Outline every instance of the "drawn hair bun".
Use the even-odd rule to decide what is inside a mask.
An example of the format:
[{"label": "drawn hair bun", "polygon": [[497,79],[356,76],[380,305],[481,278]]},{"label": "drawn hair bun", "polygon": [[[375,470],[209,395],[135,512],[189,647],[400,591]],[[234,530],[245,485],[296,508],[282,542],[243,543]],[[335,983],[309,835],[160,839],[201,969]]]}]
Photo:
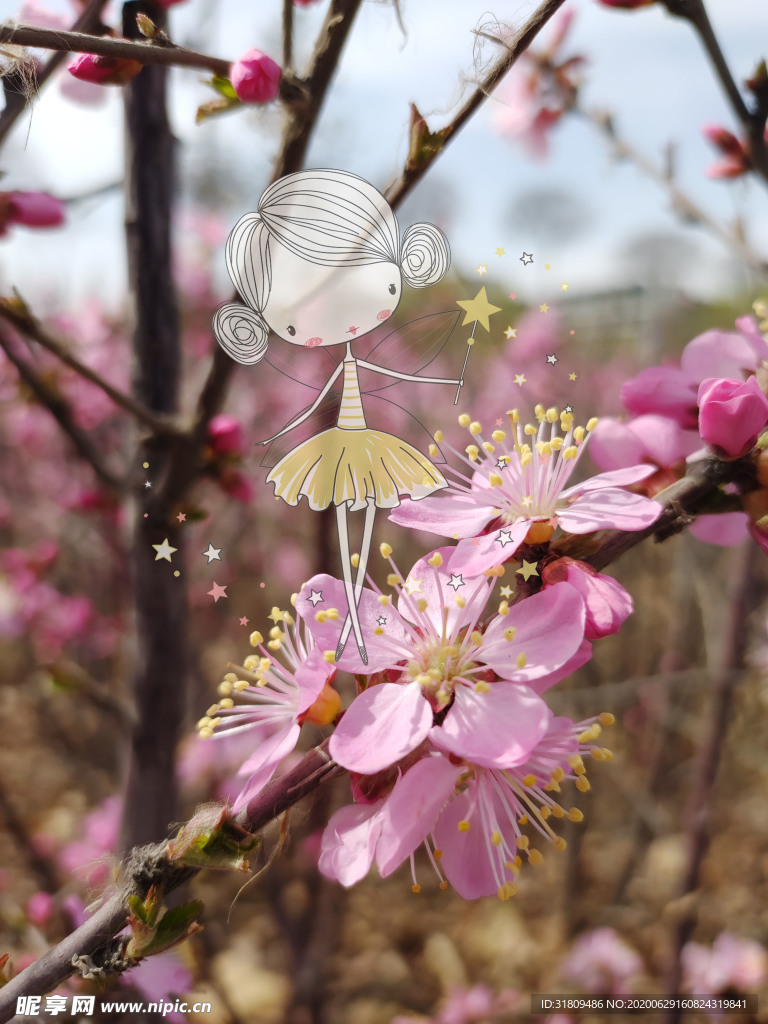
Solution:
[{"label": "drawn hair bun", "polygon": [[418,223],[409,227],[403,235],[401,249],[401,268],[405,281],[412,287],[423,288],[436,283],[444,276],[450,265],[450,251],[447,240],[442,232],[430,223]]},{"label": "drawn hair bun", "polygon": [[257,364],[266,355],[269,330],[263,318],[259,313],[244,305],[236,303],[229,303],[219,308],[213,317],[213,328],[219,344],[235,361],[245,365]]}]

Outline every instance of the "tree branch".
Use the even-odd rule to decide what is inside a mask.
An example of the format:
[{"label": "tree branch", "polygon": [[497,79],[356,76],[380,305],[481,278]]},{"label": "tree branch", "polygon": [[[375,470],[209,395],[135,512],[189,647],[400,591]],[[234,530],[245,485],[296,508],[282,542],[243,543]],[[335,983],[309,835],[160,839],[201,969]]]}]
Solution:
[{"label": "tree branch", "polygon": [[146,65],[160,65],[207,69],[217,75],[229,77],[231,62],[169,43],[131,41],[105,36],[97,36],[79,32],[71,32],[20,25],[0,25],[0,42],[66,52],[80,52],[120,59],[130,59]]},{"label": "tree branch", "polygon": [[69,404],[58,391],[42,378],[30,364],[18,356],[10,339],[0,329],[0,346],[9,360],[16,368],[22,380],[39,401],[50,413],[73,444],[79,456],[91,466],[97,476],[105,486],[118,492],[124,489],[123,482],[104,462],[99,451],[86,432],[81,429],[76,422]]},{"label": "tree branch", "polygon": [[566,0],[545,0],[541,4],[515,35],[509,44],[504,43],[505,53],[493,66],[467,101],[447,126],[439,131],[441,145],[430,158],[414,166],[407,163],[400,178],[386,190],[385,195],[393,207],[400,204],[455,135],[459,132],[487,98],[501,79],[527,49],[543,27],[563,4]]},{"label": "tree branch", "polygon": [[160,435],[179,431],[171,419],[156,414],[130,394],[125,393],[114,387],[99,374],[75,357],[64,342],[55,336],[35,317],[28,310],[22,300],[0,299],[0,319],[4,319],[16,329],[52,353],[63,363],[78,374],[98,387],[117,405],[129,412],[140,422]]}]

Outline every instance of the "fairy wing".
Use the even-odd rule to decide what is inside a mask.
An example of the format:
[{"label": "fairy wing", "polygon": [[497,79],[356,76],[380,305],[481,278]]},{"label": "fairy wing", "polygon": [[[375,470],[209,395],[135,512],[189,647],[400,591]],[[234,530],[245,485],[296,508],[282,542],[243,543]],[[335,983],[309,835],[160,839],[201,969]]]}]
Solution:
[{"label": "fairy wing", "polygon": [[[417,374],[434,360],[444,348],[455,329],[463,311],[452,310],[423,316],[398,327],[381,339],[367,335],[354,348],[356,357],[388,367],[395,367],[402,373]],[[377,392],[399,383],[396,378],[383,378],[379,376],[377,384],[360,388],[365,392]]]},{"label": "fairy wing", "polygon": [[[268,447],[261,461],[261,467],[272,468],[286,455],[305,441],[336,425],[341,395],[341,391],[331,391],[323,400],[317,410],[302,423],[275,440]],[[299,416],[311,408],[311,404],[295,414]]]},{"label": "fairy wing", "polygon": [[298,360],[296,347],[271,334],[268,352],[264,360],[280,374],[315,390],[321,390],[330,375],[341,360],[343,349],[339,355],[332,348],[302,349],[302,358]]}]

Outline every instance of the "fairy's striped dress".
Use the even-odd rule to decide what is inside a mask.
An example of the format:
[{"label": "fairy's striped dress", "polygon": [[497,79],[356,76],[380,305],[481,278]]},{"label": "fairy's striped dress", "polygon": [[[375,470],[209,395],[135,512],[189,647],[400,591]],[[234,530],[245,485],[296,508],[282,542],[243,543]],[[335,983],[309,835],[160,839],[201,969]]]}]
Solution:
[{"label": "fairy's striped dress", "polygon": [[303,495],[315,510],[347,503],[350,510],[364,509],[371,498],[378,508],[393,508],[400,504],[400,496],[406,495],[417,500],[447,485],[445,478],[429,459],[410,445],[388,433],[369,429],[364,416],[355,358],[348,355],[343,362],[343,388],[337,425],[302,443],[282,458],[270,472],[267,481],[275,484],[275,495],[296,506]]}]

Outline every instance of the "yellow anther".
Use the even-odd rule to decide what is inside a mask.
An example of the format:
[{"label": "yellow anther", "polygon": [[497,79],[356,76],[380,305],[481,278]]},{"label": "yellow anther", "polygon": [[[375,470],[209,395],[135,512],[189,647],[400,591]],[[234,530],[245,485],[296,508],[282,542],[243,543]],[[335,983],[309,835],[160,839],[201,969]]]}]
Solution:
[{"label": "yellow anther", "polygon": [[489,476],[489,482],[491,487],[501,487],[503,483],[502,477],[498,473],[492,472]]},{"label": "yellow anther", "polygon": [[471,461],[477,461],[479,454],[479,450],[477,446],[473,444],[469,444],[465,449],[466,454],[467,454]]},{"label": "yellow anther", "polygon": [[428,560],[428,564],[434,567],[440,567],[443,563],[443,557],[439,552],[435,552]]},{"label": "yellow anther", "polygon": [[210,721],[210,725],[209,727],[214,730],[217,726],[221,724],[221,719],[219,718],[212,718]]},{"label": "yellow anther", "polygon": [[517,627],[512,626],[504,629],[504,636],[506,640],[510,641],[514,641],[517,631]]},{"label": "yellow anther", "polygon": [[213,736],[213,730],[209,727],[203,727],[198,730],[200,738],[209,738]]},{"label": "yellow anther", "polygon": [[524,434],[528,436],[536,436],[538,433],[538,429],[535,425],[529,424],[525,424],[523,430]]},{"label": "yellow anther", "polygon": [[518,823],[522,826],[524,826],[528,824],[529,823],[529,819],[527,815],[523,815],[518,819]]},{"label": "yellow anther", "polygon": [[429,675],[425,673],[419,673],[415,678],[415,682],[424,687],[429,685],[432,681]]},{"label": "yellow anther", "polygon": [[505,617],[509,615],[509,602],[505,599],[500,602],[498,609],[498,614]]},{"label": "yellow anther", "polygon": [[234,707],[234,701],[229,697],[224,697],[220,702],[220,708],[224,709],[228,709]]},{"label": "yellow anther", "polygon": [[298,593],[292,593],[290,599],[290,603],[295,609],[298,595]]},{"label": "yellow anther", "polygon": [[478,436],[482,431],[482,426],[479,421],[472,421],[469,426],[469,432],[474,436]]},{"label": "yellow anther", "polygon": [[430,443],[428,447],[429,454],[432,458],[436,458],[440,455],[439,450],[436,444]]},{"label": "yellow anther", "polygon": [[391,602],[391,596],[389,595],[380,594],[377,597],[379,603],[383,606],[388,606]]},{"label": "yellow anther", "polygon": [[545,805],[540,808],[539,815],[541,819],[545,821],[551,816],[551,812],[550,808]]},{"label": "yellow anther", "polygon": [[583,442],[585,435],[585,430],[583,426],[577,426],[573,432],[573,436],[575,440],[579,443]]},{"label": "yellow anther", "polygon": [[471,634],[471,639],[472,643],[479,647],[482,643],[482,634],[479,630],[474,630]]},{"label": "yellow anther", "polygon": [[553,816],[559,819],[565,817],[565,810],[560,804],[554,803],[551,808]]},{"label": "yellow anther", "polygon": [[493,440],[498,443],[506,439],[506,432],[500,429],[497,429],[492,432],[491,436]]},{"label": "yellow anther", "polygon": [[562,448],[564,443],[564,439],[560,436],[556,436],[550,440],[550,447],[555,451],[560,451]]},{"label": "yellow anther", "polygon": [[597,417],[592,417],[587,421],[586,429],[590,432],[594,430],[597,425],[599,421]]},{"label": "yellow anther", "polygon": [[386,559],[390,558],[392,555],[392,549],[391,545],[383,541],[380,545],[379,549],[382,557]]},{"label": "yellow anther", "polygon": [[543,855],[538,849],[532,848],[528,852],[528,859],[529,863],[535,866],[540,865],[543,861]]},{"label": "yellow anther", "polygon": [[516,661],[517,667],[520,669],[524,669],[527,663],[527,658],[524,652],[520,652],[517,656]]},{"label": "yellow anther", "polygon": [[237,675],[233,672],[229,672],[224,675],[224,681],[231,682],[233,683],[237,681]]},{"label": "yellow anther", "polygon": [[523,468],[527,468],[531,464],[533,460],[533,456],[531,451],[527,450],[522,452],[520,456],[520,463]]},{"label": "yellow anther", "polygon": [[613,714],[609,712],[604,712],[599,715],[599,723],[603,726],[612,726],[615,722],[615,718]]},{"label": "yellow anther", "polygon": [[412,893],[417,895],[420,894],[421,890],[421,886],[417,883],[416,883],[412,885]]},{"label": "yellow anther", "polygon": [[484,680],[480,680],[475,683],[474,688],[474,692],[481,694],[486,694],[490,693],[492,688],[490,683]]},{"label": "yellow anther", "polygon": [[576,823],[582,822],[584,817],[582,812],[577,808],[570,808],[568,811],[567,816],[570,821]]},{"label": "yellow anther", "polygon": [[511,423],[514,424],[519,422],[519,412],[515,409],[510,410],[506,410],[506,414],[510,420]]},{"label": "yellow anther", "polygon": [[440,849],[436,849],[433,851],[433,855],[435,859],[435,860],[439,861],[443,856],[443,851]]},{"label": "yellow anther", "polygon": [[198,730],[209,726],[211,721],[210,717],[206,715],[199,720],[196,724],[196,727]]},{"label": "yellow anther", "polygon": [[252,647],[256,647],[263,643],[263,636],[257,629],[250,634],[249,641]]},{"label": "yellow anther", "polygon": [[388,574],[386,579],[387,585],[392,587],[397,586],[402,584],[402,578],[398,574],[394,573]]},{"label": "yellow anther", "polygon": [[444,435],[442,430],[437,429],[433,435],[435,442],[439,443],[444,440]]},{"label": "yellow anther", "polygon": [[458,824],[458,831],[462,833],[468,833],[470,826],[470,822],[466,820],[461,820]]},{"label": "yellow anther", "polygon": [[553,424],[557,422],[559,418],[560,414],[558,409],[554,407],[550,407],[546,412],[546,419],[548,423]]},{"label": "yellow anther", "polygon": [[523,784],[528,787],[531,787],[535,785],[537,780],[535,775],[529,772],[522,780]]},{"label": "yellow anther", "polygon": [[540,420],[544,419],[546,417],[546,413],[544,407],[541,403],[537,403],[534,408],[534,413],[537,419]]},{"label": "yellow anther", "polygon": [[214,703],[216,704],[211,705],[206,712],[206,716],[211,717],[215,716],[218,711],[219,711],[220,707],[219,703]]},{"label": "yellow anther", "polygon": [[571,445],[564,449],[562,453],[563,459],[567,460],[571,460],[576,458],[578,454],[578,449],[575,445]]},{"label": "yellow anther", "polygon": [[271,640],[267,643],[267,647],[272,650],[277,651],[281,649],[282,645],[282,639],[275,639]]},{"label": "yellow anther", "polygon": [[493,454],[495,451],[495,446],[490,442],[486,441],[482,443],[483,450],[488,454]]},{"label": "yellow anther", "polygon": [[461,427],[468,427],[471,421],[471,419],[469,415],[465,413],[459,415],[458,422]]},{"label": "yellow anther", "polygon": [[553,772],[551,777],[553,782],[558,783],[562,781],[565,777],[565,773],[563,769],[558,766]]},{"label": "yellow anther", "polygon": [[505,569],[503,565],[496,565],[484,571],[484,575],[488,577],[502,577],[505,573]]},{"label": "yellow anther", "polygon": [[253,655],[249,655],[244,659],[243,666],[248,672],[257,672],[262,658],[254,654]]},{"label": "yellow anther", "polygon": [[590,784],[588,780],[585,775],[578,775],[575,781],[576,788],[583,793],[588,792],[591,788]]},{"label": "yellow anther", "polygon": [[264,673],[268,672],[272,664],[272,659],[268,657],[262,657],[259,662],[259,670]]},{"label": "yellow anther", "polygon": [[315,621],[322,624],[326,622],[328,618],[327,611],[322,609],[315,612]]},{"label": "yellow anther", "polygon": [[591,750],[592,757],[599,761],[610,761],[613,756],[613,752],[607,748],[599,748],[593,747]]},{"label": "yellow anther", "polygon": [[517,869],[519,870],[522,866],[523,862],[521,856],[517,854],[511,862],[507,862],[505,866],[511,870]]},{"label": "yellow anther", "polygon": [[505,882],[497,891],[497,895],[500,900],[505,901],[515,896],[517,890],[513,883],[509,882]]},{"label": "yellow anther", "polygon": [[338,609],[332,607],[327,609],[326,612],[327,616],[330,621],[337,621],[339,618],[339,613]]},{"label": "yellow anther", "polygon": [[244,680],[237,680],[233,685],[234,690],[239,693],[244,691],[249,688],[249,683]]},{"label": "yellow anther", "polygon": [[443,879],[439,884],[439,888],[444,891],[448,889],[449,888],[449,884],[447,880]]},{"label": "yellow anther", "polygon": [[458,607],[463,609],[466,604],[466,599],[460,595],[456,595],[454,599],[455,603]]},{"label": "yellow anther", "polygon": [[573,754],[569,756],[568,761],[571,768],[578,774],[582,774],[585,770],[582,757],[578,754]]},{"label": "yellow anther", "polygon": [[323,659],[325,663],[331,664],[335,664],[336,660],[335,651],[331,650],[327,650],[323,652]]},{"label": "yellow anther", "polygon": [[527,850],[529,846],[530,842],[529,838],[526,836],[517,836],[516,839],[516,845],[519,850]]},{"label": "yellow anther", "polygon": [[283,614],[283,619],[286,625],[291,625],[295,622],[293,618],[286,610]]},{"label": "yellow anther", "polygon": [[417,607],[420,612],[424,612],[428,607],[428,602],[425,598],[421,598],[417,600]]},{"label": "yellow anther", "polygon": [[219,695],[226,698],[233,692],[233,683],[229,681],[224,681],[219,685],[218,690]]},{"label": "yellow anther", "polygon": [[555,850],[562,852],[567,848],[567,843],[565,839],[560,836],[556,836],[553,841],[553,846]]},{"label": "yellow anther", "polygon": [[360,560],[360,556],[357,552],[351,554],[350,558],[350,562],[353,568],[357,568],[359,564]]},{"label": "yellow anther", "polygon": [[491,836],[491,841],[493,845],[498,846],[503,842],[503,838],[502,834],[498,830],[494,830]]},{"label": "yellow anther", "polygon": [[274,640],[280,640],[284,639],[285,635],[282,629],[278,626],[274,626],[270,629],[269,634],[270,638]]}]

